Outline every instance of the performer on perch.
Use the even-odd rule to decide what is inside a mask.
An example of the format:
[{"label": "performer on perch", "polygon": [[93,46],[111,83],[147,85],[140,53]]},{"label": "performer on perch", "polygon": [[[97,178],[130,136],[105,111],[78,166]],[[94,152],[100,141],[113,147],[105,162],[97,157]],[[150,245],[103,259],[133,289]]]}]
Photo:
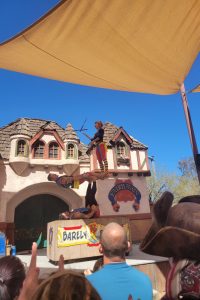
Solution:
[{"label": "performer on perch", "polygon": [[89,139],[91,140],[90,146],[95,146],[96,150],[96,154],[99,164],[100,168],[102,172],[108,173],[108,168],[107,153],[107,149],[106,145],[103,141],[104,135],[103,123],[100,121],[96,121],[95,123],[95,127],[97,130],[93,137]]},{"label": "performer on perch", "polygon": [[103,180],[105,177],[105,175],[100,173],[91,172],[87,172],[79,175],[67,176],[68,175],[60,176],[56,175],[58,174],[53,173],[49,173],[48,177],[46,178],[50,181],[53,181],[60,186],[61,186],[65,188],[79,188],[79,185],[86,181],[91,182],[95,181],[99,179]]}]

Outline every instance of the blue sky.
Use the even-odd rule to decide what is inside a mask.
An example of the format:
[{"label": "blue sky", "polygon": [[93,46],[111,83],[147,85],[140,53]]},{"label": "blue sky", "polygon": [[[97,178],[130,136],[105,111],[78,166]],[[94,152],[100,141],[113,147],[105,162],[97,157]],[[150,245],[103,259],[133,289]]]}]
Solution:
[{"label": "blue sky", "polygon": [[[104,122],[108,121],[118,126],[122,126],[129,134],[149,147],[149,155],[155,155],[155,165],[157,168],[161,167],[171,171],[177,172],[178,161],[185,158],[192,156],[192,152],[180,94],[165,96],[115,91],[81,86],[36,77],[0,69],[0,127],[4,126],[20,117],[36,118],[55,121],[60,125],[65,128],[67,123],[71,123],[75,130],[79,128],[87,117],[86,127],[89,135],[93,135],[95,130],[93,126],[95,120],[99,119]],[[11,37],[30,25],[57,3],[59,2],[55,0],[19,0],[17,1],[0,1],[0,42],[1,42]],[[200,123],[199,119],[200,109],[200,93],[189,93],[188,100],[197,143],[199,146],[200,136]],[[190,90],[200,82],[200,54],[196,60],[188,76],[185,81],[186,90]],[[88,140],[80,134],[80,139],[87,144]]]}]

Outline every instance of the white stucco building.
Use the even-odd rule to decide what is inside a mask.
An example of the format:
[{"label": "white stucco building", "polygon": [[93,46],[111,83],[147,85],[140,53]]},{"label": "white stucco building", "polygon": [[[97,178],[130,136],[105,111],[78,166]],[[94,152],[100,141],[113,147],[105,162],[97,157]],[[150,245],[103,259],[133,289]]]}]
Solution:
[{"label": "white stucco building", "polygon": [[[82,144],[70,123],[64,129],[55,122],[36,119],[21,118],[5,126],[0,129],[0,229],[6,233],[10,241],[14,241],[18,246],[23,244],[22,248],[27,248],[31,240],[36,240],[41,232],[45,231],[46,223],[58,218],[58,214],[64,210],[84,206],[84,199],[88,183],[84,183],[77,189],[65,189],[58,186],[53,182],[48,182],[47,177],[50,172],[54,172],[60,175],[68,175],[77,174],[89,171],[100,171],[100,170],[94,149],[87,155],[87,145]],[[122,128],[107,122],[104,126],[104,141],[107,145],[107,154],[110,176],[104,180],[98,180],[96,198],[99,204],[102,216],[126,215],[130,217],[134,239],[139,239],[145,230],[149,226],[150,216],[149,202],[146,181],[146,176],[150,176],[147,147],[132,137]],[[114,211],[111,203],[114,198],[120,205],[119,213]],[[137,209],[133,204],[137,203]]]}]

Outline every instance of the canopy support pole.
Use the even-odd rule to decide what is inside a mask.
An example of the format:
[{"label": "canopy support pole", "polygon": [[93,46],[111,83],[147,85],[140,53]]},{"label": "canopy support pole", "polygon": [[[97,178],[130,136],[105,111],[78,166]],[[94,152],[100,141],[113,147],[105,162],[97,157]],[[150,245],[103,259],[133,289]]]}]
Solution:
[{"label": "canopy support pole", "polygon": [[193,153],[194,160],[196,168],[199,183],[200,185],[200,155],[198,154],[198,150],[196,141],[193,127],[189,109],[187,97],[185,89],[184,82],[181,86],[180,90],[181,94],[184,111],[186,119],[187,126],[189,134],[191,144]]}]

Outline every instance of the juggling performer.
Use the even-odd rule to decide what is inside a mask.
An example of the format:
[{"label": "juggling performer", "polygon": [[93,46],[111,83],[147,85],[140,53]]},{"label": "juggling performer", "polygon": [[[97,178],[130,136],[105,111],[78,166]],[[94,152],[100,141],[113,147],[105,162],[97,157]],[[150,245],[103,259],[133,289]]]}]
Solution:
[{"label": "juggling performer", "polygon": [[96,121],[94,125],[97,130],[93,137],[91,137],[83,131],[88,130],[84,128],[84,127],[86,120],[85,120],[81,128],[82,129],[76,130],[78,131],[85,135],[85,136],[91,140],[89,147],[86,153],[89,154],[91,150],[95,147],[96,148],[96,152],[97,160],[98,160],[101,171],[108,175],[108,168],[107,153],[107,149],[106,145],[103,140],[104,138],[104,132],[103,125],[102,121]]},{"label": "juggling performer", "polygon": [[91,140],[91,143],[89,144],[89,148],[87,152],[88,154],[92,148],[95,147],[96,149],[96,153],[97,159],[99,163],[100,168],[102,172],[108,173],[108,168],[107,153],[107,149],[106,145],[103,140],[104,136],[104,134],[103,123],[100,121],[96,121],[95,123],[95,127],[97,130],[93,137],[91,138],[90,136],[85,133],[81,131],[81,132]]}]

